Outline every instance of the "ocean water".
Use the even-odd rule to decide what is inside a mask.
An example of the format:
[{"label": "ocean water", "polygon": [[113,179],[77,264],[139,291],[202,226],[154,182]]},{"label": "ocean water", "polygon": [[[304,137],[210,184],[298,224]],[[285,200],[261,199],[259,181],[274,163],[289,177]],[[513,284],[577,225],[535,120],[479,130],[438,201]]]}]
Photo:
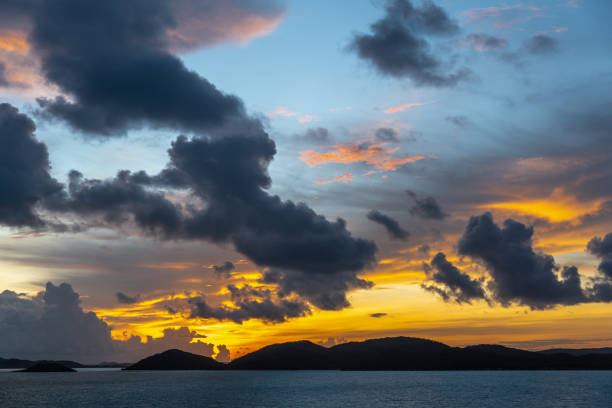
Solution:
[{"label": "ocean water", "polygon": [[222,407],[226,408],[239,407],[332,407],[367,408],[390,407],[493,407],[497,408],[510,407],[586,407],[591,408],[612,407],[612,371],[554,371],[422,372],[269,371],[125,372],[115,370],[86,370],[76,373],[24,373],[0,372],[0,408],[21,407]]}]

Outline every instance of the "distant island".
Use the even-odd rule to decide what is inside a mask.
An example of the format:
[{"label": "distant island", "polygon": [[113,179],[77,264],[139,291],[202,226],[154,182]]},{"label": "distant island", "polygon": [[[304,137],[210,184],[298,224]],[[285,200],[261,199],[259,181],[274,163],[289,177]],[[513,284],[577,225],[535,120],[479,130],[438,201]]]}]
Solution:
[{"label": "distant island", "polygon": [[190,353],[175,349],[172,349],[146,358],[124,369],[125,370],[219,370],[226,369],[227,365],[219,362],[209,357]]},{"label": "distant island", "polygon": [[[612,370],[612,348],[588,349],[552,349],[534,352],[497,345],[476,345],[464,347],[454,347],[431,340],[408,337],[392,337],[340,344],[329,348],[307,341],[300,341],[269,345],[225,364],[208,357],[173,349],[147,357],[132,365],[112,363],[106,363],[97,366],[124,366],[124,370],[327,370],[530,370]],[[85,367],[78,363],[70,361],[33,361],[0,358],[0,368],[26,368],[26,372],[44,372]]]}]

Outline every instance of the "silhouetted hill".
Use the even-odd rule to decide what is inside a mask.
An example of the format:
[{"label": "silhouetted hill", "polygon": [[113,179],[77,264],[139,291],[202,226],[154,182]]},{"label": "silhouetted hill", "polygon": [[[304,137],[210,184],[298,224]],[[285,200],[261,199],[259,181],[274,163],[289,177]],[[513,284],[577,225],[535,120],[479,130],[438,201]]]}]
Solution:
[{"label": "silhouetted hill", "polygon": [[330,359],[329,349],[308,341],[298,341],[267,346],[263,348],[236,359],[229,363],[229,368],[246,370],[255,369],[265,370],[284,369],[301,369],[305,370],[328,369],[333,369],[335,366]]},{"label": "silhouetted hill", "polygon": [[16,359],[12,358],[8,359],[0,358],[0,368],[4,369],[21,368],[25,368],[30,367],[36,364],[43,363],[55,363],[60,364],[67,367],[74,368],[83,368],[84,366],[77,362],[71,361],[62,361],[42,360],[34,361],[30,360]]},{"label": "silhouetted hill", "polygon": [[328,369],[351,370],[543,370],[588,369],[612,369],[612,354],[575,356],[568,354],[547,354],[522,350],[496,345],[477,345],[460,348],[429,340],[405,337],[395,337],[369,340],[362,342],[353,342],[337,345],[328,349],[306,341],[271,345],[236,359],[229,364],[229,368],[249,370],[286,369]]},{"label": "silhouetted hill", "polygon": [[226,365],[215,360],[209,357],[194,354],[175,349],[171,349],[161,353],[153,355],[123,369],[126,370],[216,370],[225,369]]},{"label": "silhouetted hill", "polygon": [[612,348],[587,348],[583,349],[563,348],[558,348],[543,350],[539,351],[539,353],[546,354],[569,354],[575,356],[583,356],[591,354],[612,354]]},{"label": "silhouetted hill", "polygon": [[42,363],[37,363],[32,366],[22,370],[19,370],[19,372],[34,372],[38,373],[49,372],[77,372],[74,369],[58,363],[50,362],[44,362]]}]

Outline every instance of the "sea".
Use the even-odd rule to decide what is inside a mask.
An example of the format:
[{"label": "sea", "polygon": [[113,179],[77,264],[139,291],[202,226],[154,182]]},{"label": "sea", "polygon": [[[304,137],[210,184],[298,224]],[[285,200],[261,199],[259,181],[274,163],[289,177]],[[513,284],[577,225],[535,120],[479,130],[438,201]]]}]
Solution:
[{"label": "sea", "polygon": [[473,371],[431,372],[409,371],[397,372],[337,371],[122,371],[115,369],[83,369],[75,373],[18,373],[7,370],[0,371],[0,408],[20,407],[114,407],[222,407],[226,408],[267,407],[330,407],[337,408],[420,407],[451,408],[466,407],[525,407],[542,408],[583,407],[587,408],[612,407],[612,371]]}]

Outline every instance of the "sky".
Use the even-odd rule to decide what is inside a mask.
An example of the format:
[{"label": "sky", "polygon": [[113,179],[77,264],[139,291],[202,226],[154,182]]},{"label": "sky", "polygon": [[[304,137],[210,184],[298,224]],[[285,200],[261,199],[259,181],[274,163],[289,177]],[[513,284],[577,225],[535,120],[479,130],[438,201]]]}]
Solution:
[{"label": "sky", "polygon": [[603,0],[535,0],[531,2],[383,0],[300,1],[296,0],[143,0],[88,3],[78,0],[0,1],[0,333],[0,357],[72,359],[84,362],[131,361],[174,347],[227,361],[268,344],[306,339],[324,345],[397,335],[429,338],[458,346],[491,342],[526,349],[611,346],[612,258],[612,95],[610,2]]}]

